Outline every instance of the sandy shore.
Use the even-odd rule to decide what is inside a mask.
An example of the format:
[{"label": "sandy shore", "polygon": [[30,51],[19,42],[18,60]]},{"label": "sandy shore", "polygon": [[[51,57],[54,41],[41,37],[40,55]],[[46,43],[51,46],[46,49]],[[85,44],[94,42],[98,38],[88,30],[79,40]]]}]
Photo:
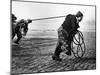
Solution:
[{"label": "sandy shore", "polygon": [[[13,74],[18,73],[16,74],[20,73],[22,74],[27,73],[25,74],[32,73],[48,72],[67,71],[84,70],[91,70],[96,69],[96,61],[95,54],[96,56],[95,51],[96,53],[95,46],[95,37],[92,36],[94,35],[89,36],[88,38],[86,37],[85,36],[85,41],[87,49],[87,50],[83,58],[79,59],[80,58],[76,58],[72,55],[73,56],[68,56],[63,53],[62,52],[61,56],[63,60],[63,61],[60,62],[52,60],[52,58],[51,58],[54,52],[57,42],[57,38],[33,38],[23,39],[20,41],[20,45],[12,45],[12,53],[11,57],[12,55],[11,64],[11,70]],[[91,37],[90,39],[89,37],[90,37]]]}]

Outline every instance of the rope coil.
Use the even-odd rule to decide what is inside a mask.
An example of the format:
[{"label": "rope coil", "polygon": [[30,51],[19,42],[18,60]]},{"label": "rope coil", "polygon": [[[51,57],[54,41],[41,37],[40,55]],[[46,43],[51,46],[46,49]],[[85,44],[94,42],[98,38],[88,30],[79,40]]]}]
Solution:
[{"label": "rope coil", "polygon": [[[73,38],[72,45],[71,43],[72,49],[72,51],[75,57],[79,57],[79,58],[83,57],[84,53],[85,55],[86,49],[86,48],[83,35],[81,31],[80,33],[79,29],[76,34]],[[74,45],[76,45],[77,46],[76,51],[75,53]],[[78,37],[76,37],[77,34]]]}]

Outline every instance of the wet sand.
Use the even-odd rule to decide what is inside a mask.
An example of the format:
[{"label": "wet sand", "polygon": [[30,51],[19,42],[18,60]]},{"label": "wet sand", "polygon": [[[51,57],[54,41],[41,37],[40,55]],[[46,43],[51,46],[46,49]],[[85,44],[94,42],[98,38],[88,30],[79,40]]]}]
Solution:
[{"label": "wet sand", "polygon": [[62,52],[61,57],[63,60],[61,62],[52,60],[52,56],[54,52],[57,42],[57,38],[33,38],[23,39],[20,41],[20,45],[13,45],[12,43],[12,53],[11,58],[12,56],[11,63],[11,72],[15,74],[24,74],[33,73],[50,72],[67,71],[85,70],[92,70],[96,69],[96,58],[95,41],[95,34],[93,33],[85,33],[87,34],[83,34],[85,35],[85,39],[86,47],[87,49],[85,54],[83,58],[79,59],[81,58],[75,58],[72,53],[72,56],[68,56],[63,53]]}]

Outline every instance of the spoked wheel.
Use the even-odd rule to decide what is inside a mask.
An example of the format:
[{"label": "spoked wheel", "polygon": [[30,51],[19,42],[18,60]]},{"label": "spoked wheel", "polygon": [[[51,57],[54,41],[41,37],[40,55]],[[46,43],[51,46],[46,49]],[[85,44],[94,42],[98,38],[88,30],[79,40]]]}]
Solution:
[{"label": "spoked wheel", "polygon": [[79,31],[74,35],[73,40],[71,44],[72,48],[71,46],[72,50],[72,51],[75,57],[82,58],[84,55],[86,50],[86,46],[85,45],[83,36],[82,32]]}]

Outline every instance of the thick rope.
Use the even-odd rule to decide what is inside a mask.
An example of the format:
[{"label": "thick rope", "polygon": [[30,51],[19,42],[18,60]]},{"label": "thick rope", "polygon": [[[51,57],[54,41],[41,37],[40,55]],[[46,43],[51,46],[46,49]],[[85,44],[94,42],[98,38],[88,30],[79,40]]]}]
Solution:
[{"label": "thick rope", "polygon": [[30,20],[34,21],[43,20],[52,19],[65,17],[67,16],[55,16],[57,17],[51,17],[43,18],[33,19]]}]

